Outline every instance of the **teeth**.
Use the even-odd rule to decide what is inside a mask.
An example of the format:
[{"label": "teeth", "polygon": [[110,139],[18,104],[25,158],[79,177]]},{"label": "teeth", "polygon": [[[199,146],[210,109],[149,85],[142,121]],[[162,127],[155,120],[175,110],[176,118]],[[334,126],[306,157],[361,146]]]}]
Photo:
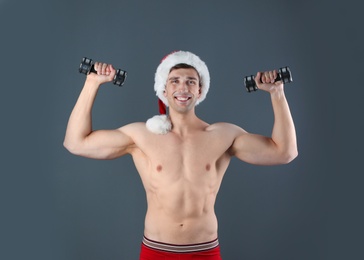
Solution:
[{"label": "teeth", "polygon": [[177,97],[177,100],[182,101],[186,101],[189,99],[185,97]]}]

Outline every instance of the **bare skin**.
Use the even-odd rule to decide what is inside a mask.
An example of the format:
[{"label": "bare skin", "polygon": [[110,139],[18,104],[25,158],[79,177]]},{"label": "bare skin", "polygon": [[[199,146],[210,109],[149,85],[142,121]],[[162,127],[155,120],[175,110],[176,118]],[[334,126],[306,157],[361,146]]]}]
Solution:
[{"label": "bare skin", "polygon": [[96,63],[95,68],[99,73],[88,75],[82,91],[69,119],[64,144],[69,151],[77,155],[97,159],[114,159],[129,153],[132,157],[145,189],[148,207],[145,219],[145,236],[156,241],[175,244],[190,244],[210,241],[218,237],[218,224],[214,209],[215,202],[223,177],[233,155],[245,162],[260,165],[269,165],[290,163],[297,155],[296,135],[293,122],[281,82],[273,83],[277,75],[276,71],[258,72],[256,78],[261,78],[263,83],[257,83],[258,88],[270,92],[275,119],[271,137],[252,134],[235,125],[227,123],[208,124],[197,117],[195,113],[195,104],[200,96],[199,76],[194,69],[178,69],[170,72],[166,85],[165,95],[169,104],[169,115],[173,126],[172,131],[165,135],[156,135],[147,130],[145,123],[133,123],[114,130],[93,130],[91,122],[91,109],[98,90],[101,84],[111,81],[115,73],[115,69],[110,64]]}]

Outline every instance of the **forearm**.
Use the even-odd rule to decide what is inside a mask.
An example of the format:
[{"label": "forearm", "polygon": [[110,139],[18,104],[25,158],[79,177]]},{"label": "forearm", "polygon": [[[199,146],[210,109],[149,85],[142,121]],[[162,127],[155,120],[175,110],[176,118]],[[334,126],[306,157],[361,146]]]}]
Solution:
[{"label": "forearm", "polygon": [[294,124],[289,107],[288,103],[285,96],[283,88],[271,93],[271,98],[274,114],[274,124],[272,132],[272,139],[276,146],[279,153],[285,161],[290,161],[297,156],[297,146],[296,133]]},{"label": "forearm", "polygon": [[84,86],[74,107],[69,119],[67,127],[66,132],[64,143],[65,147],[69,149],[79,146],[92,131],[92,109],[94,102],[99,86],[97,82],[87,79],[86,80]]}]

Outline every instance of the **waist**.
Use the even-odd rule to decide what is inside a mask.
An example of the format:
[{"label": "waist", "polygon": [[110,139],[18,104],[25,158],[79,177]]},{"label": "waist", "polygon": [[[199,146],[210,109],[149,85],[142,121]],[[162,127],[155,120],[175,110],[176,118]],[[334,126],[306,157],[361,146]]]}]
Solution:
[{"label": "waist", "polygon": [[196,218],[181,218],[177,216],[171,216],[163,214],[156,214],[149,211],[148,212],[145,219],[145,224],[144,235],[150,239],[155,241],[159,241],[176,244],[196,243],[210,241],[218,237],[218,226],[217,219],[215,214],[205,214]]},{"label": "waist", "polygon": [[184,245],[177,244],[173,244],[155,241],[147,238],[144,235],[142,242],[143,245],[147,247],[152,249],[166,252],[177,253],[192,253],[206,251],[214,249],[218,247],[219,247],[219,242],[217,238],[211,241],[203,242],[204,243],[188,244],[182,244]]}]

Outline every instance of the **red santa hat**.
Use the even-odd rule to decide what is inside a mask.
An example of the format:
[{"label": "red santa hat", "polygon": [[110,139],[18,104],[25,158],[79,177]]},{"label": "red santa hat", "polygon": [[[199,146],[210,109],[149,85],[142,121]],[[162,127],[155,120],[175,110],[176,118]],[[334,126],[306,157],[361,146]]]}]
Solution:
[{"label": "red santa hat", "polygon": [[208,69],[205,63],[196,55],[190,52],[184,51],[176,51],[166,56],[162,61],[158,67],[155,74],[155,80],[154,89],[159,99],[159,109],[160,115],[157,115],[147,120],[146,127],[152,132],[158,134],[165,134],[169,132],[172,128],[171,122],[166,114],[166,107],[168,107],[168,102],[167,98],[163,95],[167,81],[169,73],[171,68],[178,64],[187,64],[195,68],[200,78],[201,90],[201,94],[199,98],[196,103],[196,106],[205,99],[209,89],[210,81],[210,77]]}]

